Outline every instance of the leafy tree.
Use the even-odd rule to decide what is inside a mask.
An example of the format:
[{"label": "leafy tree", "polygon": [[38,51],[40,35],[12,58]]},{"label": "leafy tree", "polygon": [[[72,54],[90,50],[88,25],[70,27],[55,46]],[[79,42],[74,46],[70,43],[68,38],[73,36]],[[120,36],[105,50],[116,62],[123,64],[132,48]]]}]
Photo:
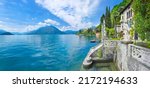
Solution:
[{"label": "leafy tree", "polygon": [[106,30],[108,38],[114,38],[115,36],[115,32],[114,28],[110,28],[106,27]]},{"label": "leafy tree", "polygon": [[95,28],[94,30],[91,26],[91,28],[87,28],[79,30],[77,33],[79,35],[90,36],[94,36],[95,34]]},{"label": "leafy tree", "polygon": [[100,23],[96,28],[96,32],[101,32],[102,25]]},{"label": "leafy tree", "polygon": [[[105,20],[106,25],[107,29],[106,27],[107,35],[109,38],[113,38],[115,34],[115,30],[113,29],[115,25],[120,25],[120,19],[121,15],[120,17],[120,11],[122,11],[124,7],[130,3],[132,1],[130,0],[123,0],[121,3],[115,6],[114,7],[111,12],[109,7],[106,7],[106,12],[104,16],[104,13],[101,17],[100,21],[100,25],[102,25],[103,21],[104,18]],[[122,36],[122,33],[117,34],[121,36]]]},{"label": "leafy tree", "polygon": [[133,3],[134,17],[134,22],[135,28],[134,26],[135,30],[136,31],[137,31],[140,37],[143,41],[146,39],[150,41],[150,35],[149,37],[150,33],[150,0],[134,0]]},{"label": "leafy tree", "polygon": [[130,30],[130,39],[132,40],[134,36],[135,32],[134,34],[134,31],[132,27]]},{"label": "leafy tree", "polygon": [[114,6],[114,7],[111,12],[111,16],[112,26],[113,28],[115,25],[119,25],[120,23],[120,16],[119,9],[119,5],[118,5]]},{"label": "leafy tree", "polygon": [[121,15],[120,17],[120,11],[122,11],[124,7],[130,3],[132,1],[130,0],[122,0],[124,1],[119,4],[113,7],[112,12],[111,10],[111,15],[112,27],[116,26],[114,25],[119,25],[120,23],[120,19]]}]

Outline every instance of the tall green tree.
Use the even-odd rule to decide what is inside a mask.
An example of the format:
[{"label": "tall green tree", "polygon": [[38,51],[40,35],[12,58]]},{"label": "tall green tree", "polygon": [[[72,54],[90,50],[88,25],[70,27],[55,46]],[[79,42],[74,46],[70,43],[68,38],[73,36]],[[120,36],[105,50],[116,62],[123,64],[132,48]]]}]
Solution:
[{"label": "tall green tree", "polygon": [[110,8],[108,7],[106,7],[106,12],[105,17],[106,27],[111,28],[112,27],[111,22],[111,15]]},{"label": "tall green tree", "polygon": [[135,28],[134,26],[136,33],[137,31],[140,37],[143,41],[146,39],[150,41],[150,0],[134,0],[133,3],[134,17],[134,22]]},{"label": "tall green tree", "polygon": [[103,14],[100,19],[101,24],[102,24],[104,19],[105,19],[105,15]]}]

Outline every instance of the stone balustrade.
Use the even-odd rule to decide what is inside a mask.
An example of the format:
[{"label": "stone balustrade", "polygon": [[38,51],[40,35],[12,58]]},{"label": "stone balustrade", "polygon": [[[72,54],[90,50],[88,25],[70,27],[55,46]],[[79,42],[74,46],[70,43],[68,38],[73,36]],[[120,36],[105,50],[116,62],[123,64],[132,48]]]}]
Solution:
[{"label": "stone balustrade", "polygon": [[142,62],[140,63],[145,65],[145,66],[150,68],[150,49],[149,49],[142,47],[131,44],[129,46],[129,50],[130,54],[129,52],[129,58],[133,58],[139,61],[140,62]]},{"label": "stone balustrade", "polygon": [[134,42],[120,41],[108,40],[104,40],[102,43],[92,48],[91,49],[88,54],[83,63],[84,66],[88,66],[92,64],[92,59],[95,55],[96,52],[97,54],[97,50],[101,48],[102,52],[102,56],[103,60],[109,60],[113,59],[113,60],[117,65],[119,69],[119,70],[126,71],[149,71],[150,69],[150,49],[142,47],[132,44]]},{"label": "stone balustrade", "polygon": [[99,44],[96,46],[91,48],[83,62],[83,67],[86,68],[92,67],[91,66],[93,62],[92,58],[93,56],[98,50],[99,49],[103,46],[103,44]]},{"label": "stone balustrade", "polygon": [[116,59],[116,63],[117,63],[119,69],[125,71],[149,71],[150,69],[150,49],[138,46],[133,44],[129,44],[122,41],[120,42],[118,42],[117,49],[117,57],[113,59]]}]

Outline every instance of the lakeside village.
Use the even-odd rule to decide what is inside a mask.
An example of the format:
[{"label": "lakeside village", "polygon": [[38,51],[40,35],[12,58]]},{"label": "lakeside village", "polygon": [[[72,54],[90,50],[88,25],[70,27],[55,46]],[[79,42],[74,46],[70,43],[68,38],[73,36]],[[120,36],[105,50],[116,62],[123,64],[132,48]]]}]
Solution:
[{"label": "lakeside village", "polygon": [[[101,17],[100,21],[101,21],[97,28],[95,33],[96,35],[101,40],[100,44],[90,49],[90,50],[85,59],[81,68],[82,72],[83,70],[90,71],[149,71],[150,69],[150,18],[150,0],[123,0],[123,2],[113,8],[111,12],[107,6],[106,9],[106,13]],[[86,30],[80,30],[78,34],[86,35],[90,35],[94,34],[94,32],[93,32],[88,29]]]}]

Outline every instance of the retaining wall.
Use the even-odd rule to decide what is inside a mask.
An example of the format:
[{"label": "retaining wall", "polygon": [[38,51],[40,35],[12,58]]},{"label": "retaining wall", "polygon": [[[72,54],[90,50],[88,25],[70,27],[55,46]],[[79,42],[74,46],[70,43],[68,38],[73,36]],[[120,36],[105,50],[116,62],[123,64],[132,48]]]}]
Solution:
[{"label": "retaining wall", "polygon": [[142,47],[131,44],[130,44],[120,41],[119,43],[118,41],[117,47],[116,51],[117,50],[116,54],[117,52],[117,56],[114,58],[114,62],[115,60],[117,64],[119,69],[123,71],[146,71],[150,70],[150,49],[149,49]]}]

